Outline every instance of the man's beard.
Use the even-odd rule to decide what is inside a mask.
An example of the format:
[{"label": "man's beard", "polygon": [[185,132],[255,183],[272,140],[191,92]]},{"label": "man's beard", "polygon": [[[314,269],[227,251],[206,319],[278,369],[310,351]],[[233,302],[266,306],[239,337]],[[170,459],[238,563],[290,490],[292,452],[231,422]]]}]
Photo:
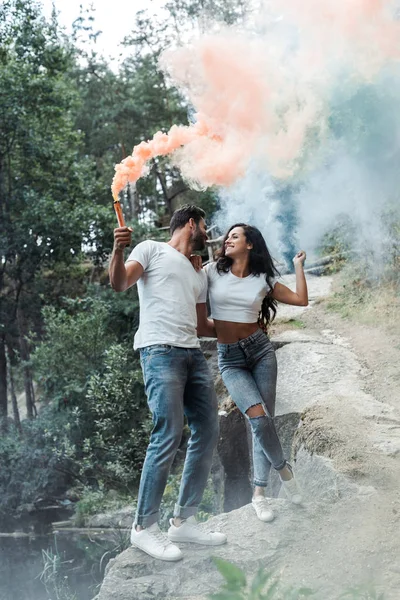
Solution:
[{"label": "man's beard", "polygon": [[205,246],[205,240],[204,235],[201,231],[200,229],[196,229],[196,230],[192,236],[192,241],[191,239],[192,245],[192,249],[195,251],[199,251],[204,250]]}]

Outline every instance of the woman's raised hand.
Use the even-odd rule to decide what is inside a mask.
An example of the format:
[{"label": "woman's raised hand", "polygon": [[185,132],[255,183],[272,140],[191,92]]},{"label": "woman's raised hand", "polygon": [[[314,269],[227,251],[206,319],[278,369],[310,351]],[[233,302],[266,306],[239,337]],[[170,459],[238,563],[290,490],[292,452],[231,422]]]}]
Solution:
[{"label": "woman's raised hand", "polygon": [[298,252],[293,259],[293,263],[295,267],[297,265],[299,264],[304,265],[304,263],[306,259],[306,255],[305,251],[302,250]]},{"label": "woman's raised hand", "polygon": [[202,260],[201,256],[197,255],[191,255],[189,259],[192,264],[192,265],[196,271],[200,271],[202,268]]}]

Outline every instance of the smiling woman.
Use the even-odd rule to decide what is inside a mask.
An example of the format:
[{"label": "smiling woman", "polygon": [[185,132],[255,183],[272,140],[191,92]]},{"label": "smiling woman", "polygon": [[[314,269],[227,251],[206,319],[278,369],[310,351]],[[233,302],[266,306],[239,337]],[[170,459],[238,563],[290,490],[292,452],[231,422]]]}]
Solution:
[{"label": "smiling woman", "polygon": [[296,272],[296,293],[275,280],[278,274],[263,237],[258,229],[244,223],[237,223],[228,230],[217,262],[206,266],[211,314],[210,320],[205,313],[199,313],[198,335],[206,335],[214,325],[218,341],[218,363],[222,378],[233,401],[249,421],[253,437],[254,493],[252,504],[260,521],[271,521],[274,517],[264,496],[264,490],[268,483],[271,466],[278,472],[286,495],[295,504],[301,504],[301,493],[294,478],[291,465],[286,461],[274,424],[277,372],[277,365],[274,349],[265,332],[276,312],[276,300],[293,305],[308,305],[308,295],[303,266],[306,254],[301,250],[293,259]]}]

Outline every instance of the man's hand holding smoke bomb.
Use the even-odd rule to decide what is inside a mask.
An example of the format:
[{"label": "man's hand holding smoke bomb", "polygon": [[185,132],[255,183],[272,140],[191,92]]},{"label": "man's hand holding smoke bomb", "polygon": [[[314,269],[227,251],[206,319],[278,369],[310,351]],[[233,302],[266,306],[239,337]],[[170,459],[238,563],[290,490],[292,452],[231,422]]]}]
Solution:
[{"label": "man's hand holding smoke bomb", "polygon": [[305,251],[302,250],[298,252],[293,259],[293,263],[296,268],[297,265],[301,265],[303,266],[306,259],[306,255]]},{"label": "man's hand holding smoke bomb", "polygon": [[114,249],[118,250],[122,250],[126,247],[131,245],[132,239],[132,235],[133,229],[130,227],[123,226],[125,227],[119,227],[114,230]]}]

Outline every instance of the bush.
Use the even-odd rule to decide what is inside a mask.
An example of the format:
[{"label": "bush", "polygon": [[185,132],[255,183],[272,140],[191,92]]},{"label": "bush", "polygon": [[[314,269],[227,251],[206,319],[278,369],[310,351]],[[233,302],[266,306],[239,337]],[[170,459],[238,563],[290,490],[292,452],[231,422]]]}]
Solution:
[{"label": "bush", "polygon": [[[145,454],[150,428],[150,422],[139,363],[130,343],[115,343],[123,329],[124,319],[132,324],[135,318],[135,311],[126,300],[111,307],[111,300],[107,294],[76,300],[64,300],[65,307],[58,312],[53,308],[45,308],[44,313],[45,334],[43,341],[37,345],[32,357],[35,378],[38,382],[42,408],[36,420],[22,422],[22,436],[11,426],[9,431],[0,441],[0,511],[4,514],[15,511],[20,504],[35,502],[41,495],[46,498],[62,494],[68,486],[77,482],[82,486],[91,486],[94,490],[114,488],[132,492],[137,483]],[[117,314],[121,315],[117,326],[118,336],[109,321]]]},{"label": "bush", "polygon": [[23,433],[22,437],[17,430],[11,427],[7,433],[0,438],[0,516],[4,516],[14,511],[22,504],[35,502],[43,496],[50,497],[56,497],[73,478],[71,457],[74,453],[73,449],[65,442],[70,433],[71,425],[68,421],[67,415],[45,408],[39,419],[23,421],[22,426]]},{"label": "bush", "polygon": [[[173,517],[175,504],[178,500],[180,481],[181,483],[182,469],[182,465],[180,465],[176,473],[170,473],[167,484],[164,492],[160,509],[160,525],[164,528],[169,528],[169,520]],[[216,514],[215,509],[215,501],[211,478],[209,478],[206,489],[205,489],[201,503],[200,503],[196,517],[198,521],[206,521],[211,517]]]},{"label": "bush", "polygon": [[108,317],[107,304],[98,299],[87,298],[72,301],[65,300],[66,308],[57,311],[54,307],[48,307],[43,310],[43,314],[45,333],[43,341],[37,345],[32,357],[32,362],[35,378],[39,385],[42,400],[70,407],[79,405],[86,390],[88,381],[91,374],[101,370],[104,354],[112,339],[108,331],[107,324]]},{"label": "bush", "polygon": [[327,267],[327,271],[332,273],[340,270],[346,263],[352,250],[355,236],[355,227],[349,216],[344,214],[337,217],[336,222],[329,231],[324,234],[319,242],[318,253],[321,256],[334,256],[332,263]]},{"label": "bush", "polygon": [[[77,527],[85,526],[88,517],[99,514],[113,512],[132,504],[133,499],[131,495],[124,495],[113,490],[111,491],[106,491],[102,488],[95,490],[89,487],[84,487],[80,493],[80,500],[75,504],[74,523]],[[114,528],[115,532],[118,528]]]},{"label": "bush", "polygon": [[137,484],[143,464],[151,426],[151,422],[143,388],[142,375],[138,362],[132,350],[121,344],[112,346],[107,350],[101,376],[98,372],[90,378],[84,404],[78,413],[82,419],[88,421],[86,428],[87,432],[91,423],[90,435],[85,436],[82,447],[81,473],[89,473],[107,487],[125,488],[128,492]]}]

